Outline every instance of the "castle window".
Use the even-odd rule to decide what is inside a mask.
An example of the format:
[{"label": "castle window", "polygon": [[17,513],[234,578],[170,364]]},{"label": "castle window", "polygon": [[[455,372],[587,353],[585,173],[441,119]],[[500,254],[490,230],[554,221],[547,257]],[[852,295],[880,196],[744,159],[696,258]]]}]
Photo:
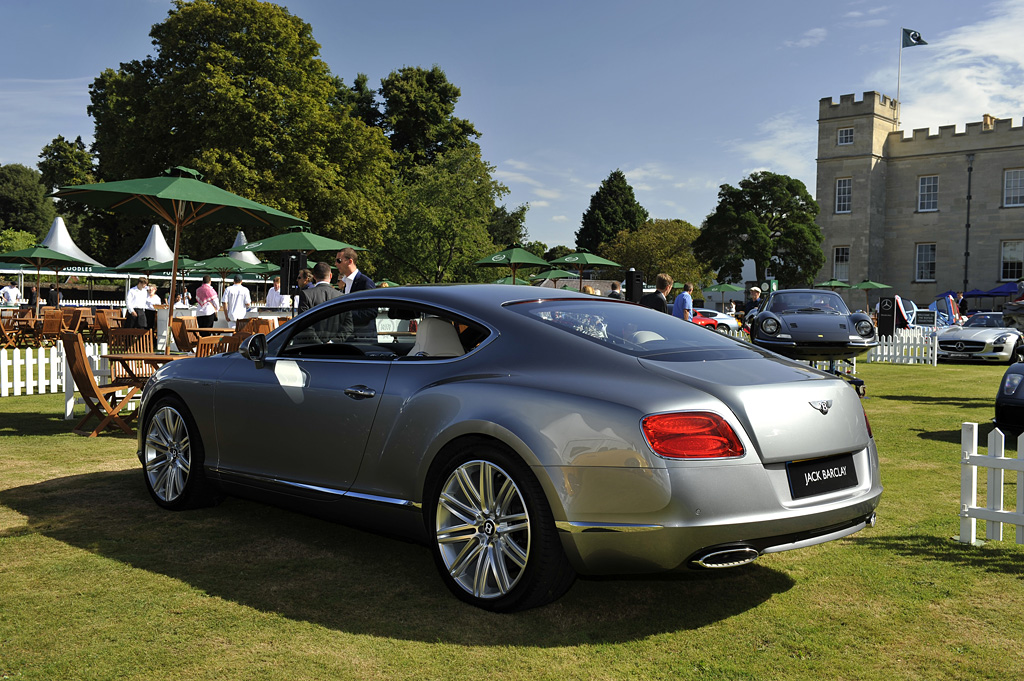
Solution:
[{"label": "castle window", "polygon": [[918,212],[938,211],[938,190],[939,176],[924,176],[919,178]]},{"label": "castle window", "polygon": [[1024,277],[1024,241],[1004,241],[1001,245],[1001,280],[1008,281],[1016,281]]},{"label": "castle window", "polygon": [[916,281],[935,281],[935,262],[936,246],[933,242],[932,243],[917,244],[916,263]]},{"label": "castle window", "polygon": [[841,128],[838,130],[837,145],[852,145],[854,138],[854,128]]},{"label": "castle window", "polygon": [[850,246],[839,246],[834,248],[834,256],[833,261],[834,265],[833,272],[833,278],[840,281],[849,281]]},{"label": "castle window", "polygon": [[1004,206],[1024,206],[1024,170],[1019,169],[1005,171],[1004,194]]},{"label": "castle window", "polygon": [[851,213],[852,184],[852,178],[842,178],[836,180],[836,190],[835,213]]}]

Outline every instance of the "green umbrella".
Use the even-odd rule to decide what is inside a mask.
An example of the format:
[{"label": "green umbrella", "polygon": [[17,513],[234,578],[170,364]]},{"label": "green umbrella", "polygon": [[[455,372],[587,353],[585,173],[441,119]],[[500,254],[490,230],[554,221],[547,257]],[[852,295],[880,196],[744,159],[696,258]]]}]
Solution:
[{"label": "green umbrella", "polygon": [[520,267],[548,267],[549,263],[513,243],[504,250],[476,261],[476,266],[495,267],[511,267],[511,277],[516,277],[516,270]]},{"label": "green umbrella", "polygon": [[223,281],[229,273],[248,274],[266,274],[268,270],[268,263],[253,264],[227,255],[223,253],[217,256],[196,262],[189,268],[194,273],[218,273]]},{"label": "green umbrella", "polygon": [[366,249],[327,237],[311,233],[307,227],[301,226],[291,226],[288,232],[249,243],[236,250],[243,251],[261,252],[268,251],[300,251],[308,256],[311,252],[324,251],[338,251],[348,248],[361,251]]},{"label": "green umbrella", "polygon": [[827,281],[816,284],[813,286],[822,288],[827,287],[834,291],[837,288],[851,288],[851,286],[845,282],[833,279]]},{"label": "green umbrella", "polygon": [[[60,269],[71,264],[92,264],[72,256],[68,255],[45,246],[38,245],[29,248],[0,254],[0,258],[19,262],[35,267],[37,271],[37,289],[39,293],[36,300],[36,315],[37,317],[41,296],[41,269],[45,267],[53,269],[57,275]],[[59,279],[57,283],[59,293]]]},{"label": "green umbrella", "polygon": [[388,279],[383,279],[377,283],[377,287],[398,287],[403,285]]},{"label": "green umbrella", "polygon": [[531,280],[544,279],[577,278],[579,274],[558,268],[554,268],[529,275]]},{"label": "green umbrella", "polygon": [[508,276],[494,281],[493,283],[497,284],[516,285],[525,285],[529,286],[530,282],[517,277]]},{"label": "green umbrella", "polygon": [[[175,228],[174,259],[180,257],[180,237],[182,228],[196,224],[228,224],[279,228],[308,223],[301,219],[201,181],[202,175],[195,170],[179,166],[166,169],[161,176],[93,184],[61,187],[49,196],[79,202],[95,207],[132,215],[145,216],[156,215]],[[177,280],[177,262],[172,270],[171,288],[175,291]],[[168,343],[164,351],[170,352]]]},{"label": "green umbrella", "polygon": [[853,289],[861,289],[865,290],[865,311],[867,311],[869,306],[868,298],[869,294],[868,291],[875,289],[887,289],[892,288],[891,286],[865,279],[861,282],[850,287]]},{"label": "green umbrella", "polygon": [[702,292],[722,292],[722,303],[724,308],[724,292],[736,292],[745,291],[743,286],[726,283],[720,283],[714,285],[702,288]]},{"label": "green umbrella", "polygon": [[579,290],[582,291],[583,285],[583,269],[587,267],[620,267],[619,264],[591,253],[585,249],[579,249],[578,251],[556,259],[550,262],[551,265],[567,265],[576,267],[579,273]]}]

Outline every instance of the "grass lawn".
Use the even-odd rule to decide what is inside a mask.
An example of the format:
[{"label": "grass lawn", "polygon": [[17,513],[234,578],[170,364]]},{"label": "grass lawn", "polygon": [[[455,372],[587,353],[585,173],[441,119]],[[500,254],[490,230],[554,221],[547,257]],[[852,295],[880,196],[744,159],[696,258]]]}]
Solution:
[{"label": "grass lawn", "polygon": [[[5,398],[0,403],[0,678],[33,679],[621,679],[1017,679],[1024,667],[1024,547],[1015,546],[1011,526],[1004,541],[969,548],[950,541],[959,531],[960,423],[974,420],[986,436],[1003,367],[859,365],[870,395],[864,402],[880,450],[884,491],[877,526],[835,543],[765,557],[741,569],[640,578],[580,579],[565,597],[550,606],[515,615],[493,615],[464,605],[446,592],[425,548],[250,502],[230,499],[215,508],[183,513],[162,512],[147,496],[131,438],[113,433],[89,440],[69,434],[71,423],[62,420],[62,395]],[[1015,475],[1007,474],[1006,500],[1012,509]]]}]

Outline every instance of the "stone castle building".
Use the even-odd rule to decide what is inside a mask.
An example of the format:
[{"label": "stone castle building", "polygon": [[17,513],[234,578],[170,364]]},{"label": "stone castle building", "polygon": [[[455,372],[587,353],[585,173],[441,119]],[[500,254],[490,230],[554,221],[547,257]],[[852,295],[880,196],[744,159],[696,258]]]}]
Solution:
[{"label": "stone castle building", "polygon": [[[861,101],[844,94],[836,104],[830,97],[819,101],[816,197],[821,210],[817,221],[824,235],[825,265],[815,282],[833,278],[855,284],[867,279],[894,287],[888,291],[926,305],[943,291],[969,289],[989,290],[1024,277],[1024,126],[1013,126],[1011,120],[984,116],[982,122],[968,123],[962,133],[954,125],[940,127],[937,134],[917,128],[909,138],[897,129],[897,102],[877,92],[865,92]],[[864,292],[857,290],[843,294],[854,307],[864,307]],[[869,303],[873,306],[879,296],[872,290]],[[985,308],[993,302],[991,298],[979,301]]]}]

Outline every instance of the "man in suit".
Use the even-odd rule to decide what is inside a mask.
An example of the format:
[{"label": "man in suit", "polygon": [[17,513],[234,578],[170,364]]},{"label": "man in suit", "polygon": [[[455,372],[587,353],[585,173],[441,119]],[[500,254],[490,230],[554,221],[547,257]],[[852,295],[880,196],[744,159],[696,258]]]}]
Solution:
[{"label": "man in suit", "polygon": [[671,290],[674,283],[672,277],[663,273],[657,275],[656,282],[656,291],[651,293],[645,294],[639,301],[640,305],[666,313],[670,312],[667,303],[666,295]]},{"label": "man in suit", "polygon": [[313,274],[316,284],[311,288],[299,290],[299,309],[300,313],[328,300],[338,297],[342,294],[331,285],[332,274],[329,264],[320,261],[313,269]]},{"label": "man in suit", "polygon": [[336,262],[340,277],[340,284],[344,286],[344,293],[346,294],[357,291],[375,288],[375,284],[369,277],[358,270],[357,264],[357,252],[351,248],[345,248],[337,253]]}]

